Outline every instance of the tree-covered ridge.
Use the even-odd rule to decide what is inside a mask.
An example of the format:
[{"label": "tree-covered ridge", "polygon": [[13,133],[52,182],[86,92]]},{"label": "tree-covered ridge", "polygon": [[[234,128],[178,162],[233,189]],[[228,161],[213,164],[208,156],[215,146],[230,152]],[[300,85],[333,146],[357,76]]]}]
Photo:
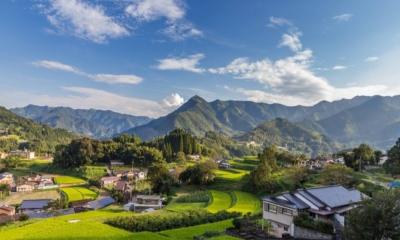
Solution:
[{"label": "tree-covered ridge", "polygon": [[107,110],[87,109],[74,109],[67,107],[53,107],[43,106],[29,105],[22,108],[14,108],[10,110],[23,117],[31,119],[39,123],[45,124],[52,127],[65,129],[69,131],[74,132],[94,138],[104,138],[111,137],[126,130],[149,122],[152,119],[142,116],[134,116],[126,114],[123,114]]},{"label": "tree-covered ridge", "polygon": [[69,143],[72,139],[76,138],[77,136],[65,130],[52,128],[21,117],[2,107],[0,107],[0,136],[0,150],[7,151],[14,150],[19,147],[29,149],[41,153],[54,152],[57,145]]},{"label": "tree-covered ridge", "polygon": [[337,146],[334,142],[325,136],[317,132],[309,130],[283,119],[279,118],[274,120],[265,122],[249,132],[238,137],[239,140],[249,142],[253,141],[266,146],[274,145],[286,148],[291,151],[295,151],[315,156],[324,153],[334,152]]}]

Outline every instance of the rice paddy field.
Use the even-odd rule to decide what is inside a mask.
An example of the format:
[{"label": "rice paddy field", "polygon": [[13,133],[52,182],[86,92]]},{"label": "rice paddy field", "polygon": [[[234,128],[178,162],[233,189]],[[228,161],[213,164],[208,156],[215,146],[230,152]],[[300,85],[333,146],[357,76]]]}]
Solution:
[{"label": "rice paddy field", "polygon": [[86,181],[80,178],[69,176],[55,176],[54,179],[56,184],[65,185],[74,185],[85,184],[86,182]]},{"label": "rice paddy field", "polygon": [[96,199],[98,194],[95,192],[87,188],[81,187],[65,187],[67,188],[62,188],[61,191],[67,196],[68,202],[73,202],[85,200],[91,200]]},{"label": "rice paddy field", "polygon": [[208,211],[213,212],[217,212],[222,210],[226,210],[232,212],[239,212],[244,214],[249,213],[255,214],[261,211],[261,203],[260,199],[256,196],[252,194],[240,191],[227,192],[212,190],[211,189],[210,193],[212,197],[210,203],[207,208]]}]

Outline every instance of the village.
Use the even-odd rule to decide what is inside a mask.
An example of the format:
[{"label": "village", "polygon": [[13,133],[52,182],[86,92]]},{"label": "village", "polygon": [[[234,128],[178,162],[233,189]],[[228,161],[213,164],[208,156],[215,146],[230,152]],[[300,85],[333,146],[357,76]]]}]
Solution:
[{"label": "village", "polygon": [[[21,173],[18,168],[0,173],[0,183],[2,187],[0,204],[0,223],[4,224],[16,221],[25,221],[29,219],[44,219],[77,214],[92,211],[117,207],[121,211],[147,214],[164,209],[168,211],[180,211],[181,206],[176,197],[171,201],[166,195],[153,193],[148,181],[148,168],[136,168],[134,164],[130,166],[121,161],[113,160],[102,166],[89,166],[84,169],[97,177],[86,178],[63,175],[57,173],[34,171],[35,167]],[[278,194],[258,197],[251,196],[254,206],[251,211],[262,213],[261,217],[270,223],[269,235],[279,237],[290,237],[310,239],[332,239],[333,235],[344,231],[346,213],[356,207],[369,196],[353,188],[346,188],[346,186],[334,184],[295,189]],[[229,188],[227,184],[241,180],[249,172],[242,169],[243,166],[254,168],[257,163],[257,158],[252,157],[247,159],[215,159],[217,182],[223,183],[224,188]],[[289,162],[281,166],[288,169],[293,167],[319,172],[330,166],[345,166],[345,160],[343,156],[332,155],[298,160],[295,167]],[[1,154],[2,159],[13,158],[18,159],[27,166],[45,165],[50,167],[52,160],[48,155],[43,158],[30,151],[20,150]],[[319,232],[305,228],[296,223],[296,216],[303,216],[304,212],[315,220],[331,226],[333,230]],[[188,165],[204,162],[202,155],[194,154],[186,156]],[[386,155],[381,155],[375,165],[364,166],[369,169],[381,169],[383,164],[389,159]],[[384,182],[373,179],[372,183],[388,188],[393,187],[396,181]],[[216,200],[216,195],[225,193],[219,190],[210,190],[203,193],[211,196],[206,198]],[[180,168],[171,166],[168,173],[172,176],[179,175]],[[204,204],[207,209],[212,209],[213,201]],[[245,213],[246,209],[234,208]],[[240,203],[240,199],[236,199],[236,204]],[[265,233],[257,233],[261,237]]]}]

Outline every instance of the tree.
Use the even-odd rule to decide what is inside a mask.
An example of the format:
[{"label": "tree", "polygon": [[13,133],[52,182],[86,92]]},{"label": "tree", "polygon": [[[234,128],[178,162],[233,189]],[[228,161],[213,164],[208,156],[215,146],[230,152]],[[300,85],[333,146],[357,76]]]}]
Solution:
[{"label": "tree", "polygon": [[273,171],[277,170],[278,168],[276,161],[277,150],[275,146],[271,146],[264,149],[262,153],[258,155],[259,160],[259,164],[250,174],[250,185],[256,190],[268,190],[272,191],[273,183],[271,176]]},{"label": "tree", "polygon": [[351,211],[346,218],[345,234],[347,239],[352,240],[362,240],[366,239],[370,240],[393,239],[400,239],[400,192],[397,190],[387,190],[378,193],[371,199],[365,200],[361,205],[361,206]]},{"label": "tree", "polygon": [[178,152],[176,158],[176,162],[181,163],[185,163],[186,161],[186,157],[184,152]]},{"label": "tree", "polygon": [[399,174],[400,172],[400,137],[396,142],[394,146],[388,151],[388,159],[384,166],[386,170],[392,174]]},{"label": "tree", "polygon": [[214,181],[215,177],[215,172],[214,172],[217,167],[215,162],[211,161],[207,161],[205,162],[199,163],[193,166],[189,167],[179,175],[179,180],[183,182],[188,183],[199,185],[205,185],[210,183]]},{"label": "tree", "polygon": [[367,165],[373,163],[375,157],[373,148],[366,144],[360,144],[359,147],[354,149],[354,156],[358,161],[358,170],[360,171],[362,170],[364,165]]},{"label": "tree", "polygon": [[167,164],[164,159],[153,163],[150,167],[148,172],[148,176],[150,180],[152,187],[153,191],[159,193],[164,193],[168,194],[171,190],[171,188],[174,183],[172,176],[171,176],[167,167]]},{"label": "tree", "polygon": [[324,167],[320,175],[321,175],[321,183],[326,185],[337,184],[351,187],[355,182],[355,179],[353,175],[354,174],[352,169],[340,164],[329,164]]},{"label": "tree", "polygon": [[21,165],[22,163],[22,161],[20,157],[16,156],[8,156],[10,157],[6,157],[6,158],[1,160],[1,163],[3,163],[5,168],[7,169],[14,168],[15,168]]}]

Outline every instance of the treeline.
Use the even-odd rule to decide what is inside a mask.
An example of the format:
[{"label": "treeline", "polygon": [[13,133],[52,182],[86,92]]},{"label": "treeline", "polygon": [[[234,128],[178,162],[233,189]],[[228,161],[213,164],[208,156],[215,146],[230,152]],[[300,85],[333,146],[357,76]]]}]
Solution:
[{"label": "treeline", "polygon": [[210,223],[216,222],[232,218],[238,217],[242,214],[236,212],[232,212],[222,211],[215,213],[211,213],[203,209],[197,210],[191,210],[183,212],[175,213],[171,213],[159,215],[142,215],[127,217],[119,217],[107,220],[106,223],[112,226],[124,229],[130,231],[134,232],[149,231],[153,232],[176,228],[192,226],[201,224]]},{"label": "treeline", "polygon": [[86,165],[100,163],[108,163],[112,160],[116,160],[124,162],[126,164],[134,164],[137,166],[150,166],[153,162],[163,160],[162,152],[155,148],[144,145],[138,137],[127,135],[122,135],[111,140],[102,141],[85,138],[73,140],[69,145],[59,145],[54,156],[54,164],[64,168],[74,168]]}]

